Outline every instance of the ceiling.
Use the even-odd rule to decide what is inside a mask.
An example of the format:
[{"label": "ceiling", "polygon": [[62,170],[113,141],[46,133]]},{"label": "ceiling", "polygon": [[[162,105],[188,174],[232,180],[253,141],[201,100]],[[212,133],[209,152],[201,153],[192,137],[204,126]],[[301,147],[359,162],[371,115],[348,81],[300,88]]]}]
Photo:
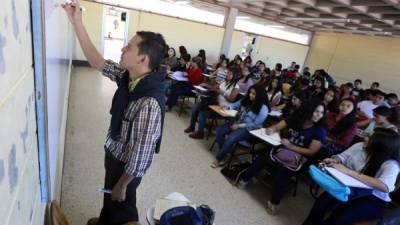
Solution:
[{"label": "ceiling", "polygon": [[373,35],[395,36],[400,37],[400,0],[195,0],[191,0],[191,4],[207,3],[220,6],[237,8],[239,11],[295,27],[311,31],[324,31],[346,33],[351,33]]}]

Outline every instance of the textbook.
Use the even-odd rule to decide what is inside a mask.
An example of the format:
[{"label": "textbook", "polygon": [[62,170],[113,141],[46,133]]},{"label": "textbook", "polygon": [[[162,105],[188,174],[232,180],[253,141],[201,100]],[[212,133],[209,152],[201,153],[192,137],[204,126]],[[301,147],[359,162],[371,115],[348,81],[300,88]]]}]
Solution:
[{"label": "textbook", "polygon": [[334,168],[330,167],[324,167],[324,168],[330,175],[343,184],[349,187],[363,188],[366,189],[373,189],[373,188],[352,177]]}]

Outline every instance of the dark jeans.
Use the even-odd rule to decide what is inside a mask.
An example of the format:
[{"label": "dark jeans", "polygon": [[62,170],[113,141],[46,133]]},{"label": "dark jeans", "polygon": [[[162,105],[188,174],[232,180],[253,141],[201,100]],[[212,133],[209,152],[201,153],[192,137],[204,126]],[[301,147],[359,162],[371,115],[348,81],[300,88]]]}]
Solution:
[{"label": "dark jeans", "polygon": [[179,82],[172,86],[170,94],[167,100],[166,105],[170,108],[171,108],[176,105],[179,97],[185,95],[191,94],[192,92],[192,87],[189,83],[185,82]]},{"label": "dark jeans", "polygon": [[[380,218],[387,203],[380,199],[372,195],[367,196],[354,199],[347,202],[342,202],[336,199],[326,192],[324,192],[315,202],[308,216],[302,225],[350,225],[359,222],[372,220]],[[331,215],[324,221],[325,214],[331,210]]]},{"label": "dark jeans", "polygon": [[[217,127],[216,132],[216,140],[219,146],[219,151],[216,157],[217,161],[222,161],[226,156],[228,154],[232,152],[233,150],[233,146],[237,143],[241,141],[250,139],[252,136],[249,131],[245,128],[240,128],[234,131],[230,128],[233,123],[229,122],[224,124]],[[224,136],[228,135],[228,137]]]},{"label": "dark jeans", "polygon": [[[111,194],[104,194],[103,205],[100,215],[99,221],[99,225],[121,225],[127,222],[132,221],[139,221],[138,215],[138,211],[136,205],[136,190],[139,185],[141,181],[141,178],[134,178],[127,187],[126,192],[126,197],[125,201],[121,202],[111,200]],[[124,170],[125,163],[118,160],[110,153],[106,150],[105,161],[105,168],[106,172],[105,177],[105,184],[104,188],[112,190],[114,186],[118,181]]]},{"label": "dark jeans", "polygon": [[270,159],[269,154],[261,156],[257,157],[248,169],[242,174],[241,179],[246,182],[247,182],[265,167],[267,167],[272,176],[273,180],[271,199],[271,203],[278,205],[283,197],[288,187],[289,178],[296,173],[285,168],[280,165],[275,163]]},{"label": "dark jeans", "polygon": [[207,113],[211,110],[207,107],[210,105],[218,103],[216,99],[211,97],[209,98],[202,98],[199,102],[192,106],[191,119],[190,126],[194,128],[195,128],[196,122],[198,122],[198,130],[196,130],[200,133],[204,133],[204,129],[206,125],[207,116],[210,116],[210,113]]}]

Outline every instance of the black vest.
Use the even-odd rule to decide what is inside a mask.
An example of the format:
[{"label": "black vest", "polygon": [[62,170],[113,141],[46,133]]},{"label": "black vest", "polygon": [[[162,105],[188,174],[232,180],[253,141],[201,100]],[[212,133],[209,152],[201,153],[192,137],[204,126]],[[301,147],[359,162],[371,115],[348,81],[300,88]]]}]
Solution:
[{"label": "black vest", "polygon": [[122,78],[117,78],[117,82],[118,88],[115,93],[112,102],[110,113],[112,115],[111,120],[110,133],[111,131],[111,138],[114,140],[118,140],[120,135],[121,129],[122,120],[124,116],[125,111],[129,105],[130,102],[135,101],[143,97],[151,97],[155,98],[159,105],[161,109],[162,114],[161,125],[161,135],[157,143],[155,152],[159,154],[161,143],[164,119],[165,115],[165,101],[164,82],[166,74],[165,68],[161,68],[156,71],[154,71],[147,75],[138,83],[133,91],[129,93],[129,82],[130,80],[128,72],[125,72]]}]

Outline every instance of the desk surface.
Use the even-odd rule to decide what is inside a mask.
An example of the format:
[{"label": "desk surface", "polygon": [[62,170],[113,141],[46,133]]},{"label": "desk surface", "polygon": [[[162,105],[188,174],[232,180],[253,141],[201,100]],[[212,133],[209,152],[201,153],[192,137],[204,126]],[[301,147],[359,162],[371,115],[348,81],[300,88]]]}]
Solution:
[{"label": "desk surface", "polygon": [[[223,117],[235,117],[235,115],[233,115],[224,110],[221,106],[217,105],[209,105],[209,109],[210,108],[218,114]],[[231,112],[236,111],[237,114],[237,111],[235,110],[228,110]]]},{"label": "desk surface", "polygon": [[279,133],[275,133],[271,135],[267,135],[265,132],[266,129],[264,128],[259,129],[250,131],[251,134],[264,141],[272,145],[276,146],[281,145],[281,139]]},{"label": "desk surface", "polygon": [[172,74],[168,74],[168,77],[174,80],[179,81],[188,81],[188,78],[183,76],[174,76],[173,72]]}]

